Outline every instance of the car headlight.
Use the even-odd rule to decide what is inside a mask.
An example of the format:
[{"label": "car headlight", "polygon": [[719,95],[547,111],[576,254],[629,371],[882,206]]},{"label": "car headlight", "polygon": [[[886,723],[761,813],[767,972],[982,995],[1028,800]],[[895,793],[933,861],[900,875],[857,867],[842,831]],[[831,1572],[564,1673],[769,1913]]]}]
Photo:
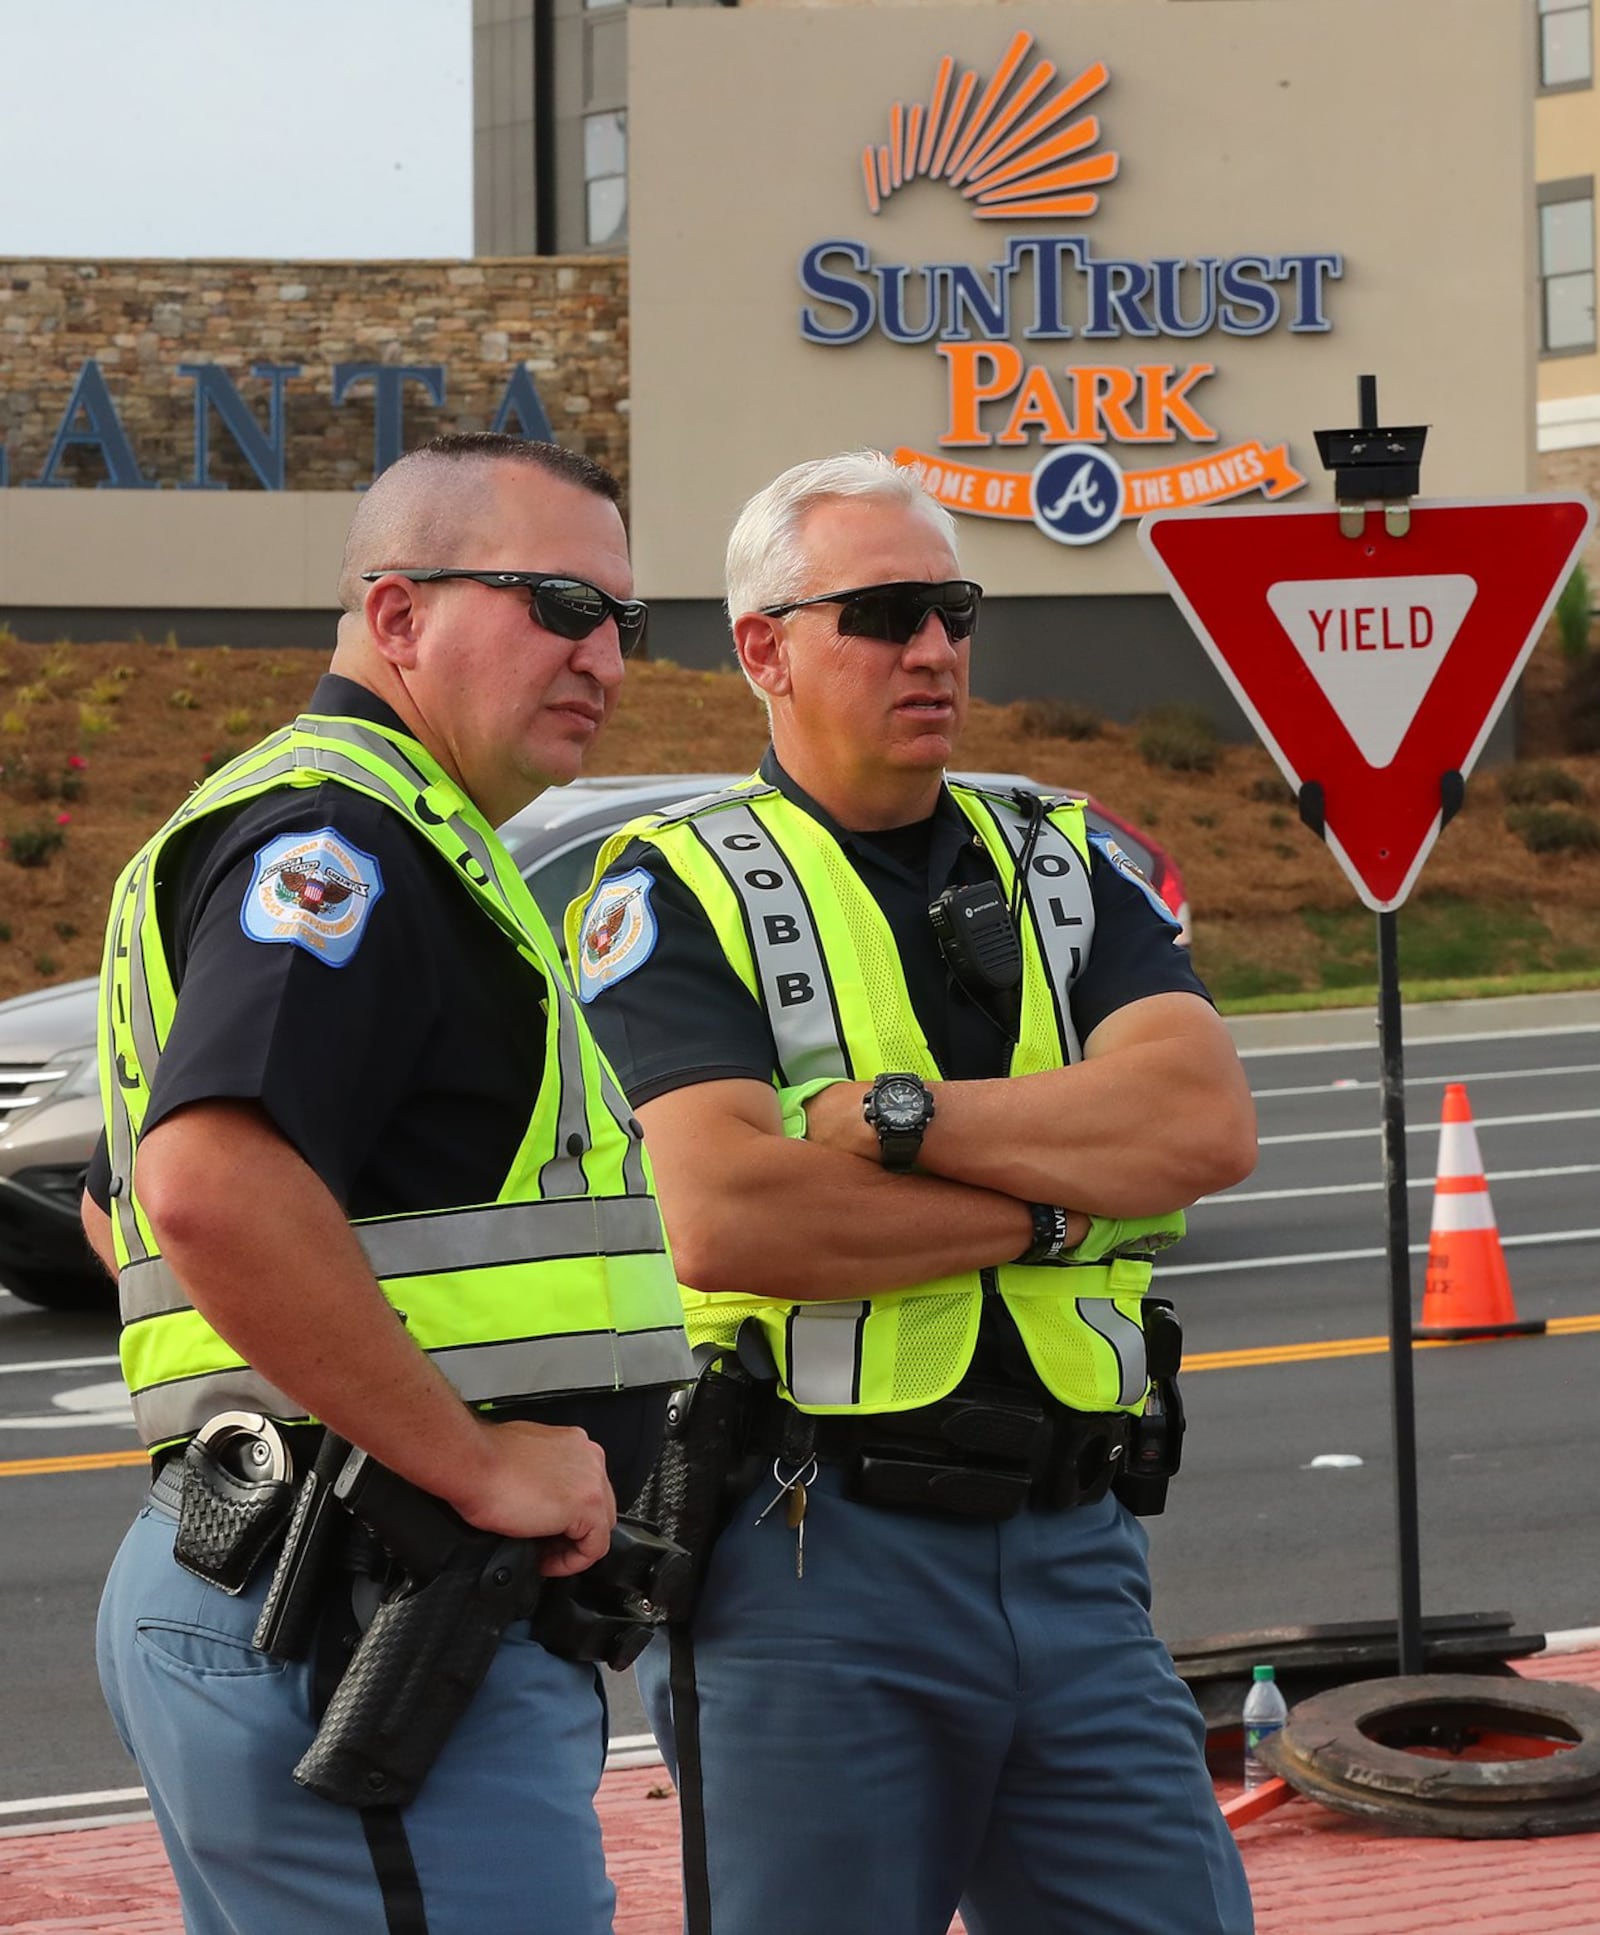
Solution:
[{"label": "car headlight", "polygon": [[87,1047],[71,1051],[57,1058],[59,1065],[70,1069],[65,1078],[51,1093],[47,1100],[75,1098],[99,1094],[99,1073],[97,1048],[92,1044]]}]

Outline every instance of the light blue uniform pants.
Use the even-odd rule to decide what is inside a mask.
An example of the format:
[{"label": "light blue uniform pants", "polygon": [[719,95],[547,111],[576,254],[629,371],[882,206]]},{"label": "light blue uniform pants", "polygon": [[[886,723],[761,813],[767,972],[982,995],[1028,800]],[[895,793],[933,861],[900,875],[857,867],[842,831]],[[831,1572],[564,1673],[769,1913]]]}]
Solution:
[{"label": "light blue uniform pants", "polygon": [[[294,1783],[291,1771],[313,1736],[310,1666],[272,1663],[249,1646],[271,1568],[267,1566],[237,1600],[190,1576],[171,1559],[175,1521],[148,1503],[123,1540],[99,1609],[98,1654],[102,1685],[119,1732],[138,1763],[180,1888],[188,1935],[434,1935],[610,1935],[614,1903],[592,1800],[604,1765],[605,1706],[594,1669],[557,1660],[525,1635],[505,1637],[487,1677],[411,1807],[368,1814],[324,1801]],[[379,1867],[391,1878],[387,1903]]]},{"label": "light blue uniform pants", "polygon": [[[1000,1525],[891,1512],[842,1499],[839,1472],[826,1466],[810,1490],[802,1580],[782,1507],[753,1523],[777,1487],[763,1481],[718,1544],[693,1628],[713,1935],[944,1935],[958,1902],[972,1935],[1249,1935],[1253,1920],[1241,1862],[1219,1814],[1203,1759],[1203,1728],[1195,1704],[1150,1626],[1145,1532],[1114,1499],[1062,1513],[1026,1512]],[[675,1769],[667,1646],[658,1638],[636,1670],[658,1738]]]}]

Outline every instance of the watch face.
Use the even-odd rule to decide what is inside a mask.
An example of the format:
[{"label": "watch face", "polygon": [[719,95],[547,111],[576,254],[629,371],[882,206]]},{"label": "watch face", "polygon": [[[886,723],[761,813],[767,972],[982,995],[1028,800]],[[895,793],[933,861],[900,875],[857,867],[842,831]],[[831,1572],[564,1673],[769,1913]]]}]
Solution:
[{"label": "watch face", "polygon": [[878,1122],[890,1131],[907,1131],[921,1126],[925,1120],[926,1106],[924,1091],[919,1083],[906,1078],[900,1078],[882,1084],[876,1091],[875,1111]]}]

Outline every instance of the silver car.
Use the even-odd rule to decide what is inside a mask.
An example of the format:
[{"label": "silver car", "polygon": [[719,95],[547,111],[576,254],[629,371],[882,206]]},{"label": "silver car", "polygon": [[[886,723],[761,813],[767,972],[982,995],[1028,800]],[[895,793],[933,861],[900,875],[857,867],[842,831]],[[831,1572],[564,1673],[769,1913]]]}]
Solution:
[{"label": "silver car", "polygon": [[[0,1003],[0,1284],[26,1302],[57,1309],[98,1308],[111,1302],[113,1287],[87,1251],[78,1218],[86,1168],[101,1126],[95,1046],[96,982],[81,979]],[[566,907],[589,883],[600,846],[618,827],[638,816],[737,782],[741,774],[682,774],[598,776],[551,789],[500,828],[508,848],[559,941]],[[1177,867],[1157,844],[1094,801],[1086,809],[1091,825],[1109,831],[1151,881],[1188,934],[1188,908]],[[1019,775],[973,775],[990,784],[1046,790]]]}]

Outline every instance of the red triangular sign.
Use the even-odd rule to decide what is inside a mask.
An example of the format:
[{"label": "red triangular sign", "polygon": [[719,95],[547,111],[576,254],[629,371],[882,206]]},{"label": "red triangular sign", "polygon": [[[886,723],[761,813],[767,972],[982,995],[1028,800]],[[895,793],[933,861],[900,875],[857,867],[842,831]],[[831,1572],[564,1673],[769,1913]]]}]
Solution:
[{"label": "red triangular sign", "polygon": [[1497,500],[1412,502],[1406,535],[1388,535],[1381,511],[1368,511],[1360,538],[1343,537],[1335,506],[1264,506],[1151,513],[1140,524],[1140,541],[1171,587],[1172,595],[1293,789],[1320,784],[1327,844],[1367,905],[1384,912],[1405,900],[1442,826],[1441,779],[1452,770],[1468,776],[1594,524],[1594,507],[1580,494]]}]

